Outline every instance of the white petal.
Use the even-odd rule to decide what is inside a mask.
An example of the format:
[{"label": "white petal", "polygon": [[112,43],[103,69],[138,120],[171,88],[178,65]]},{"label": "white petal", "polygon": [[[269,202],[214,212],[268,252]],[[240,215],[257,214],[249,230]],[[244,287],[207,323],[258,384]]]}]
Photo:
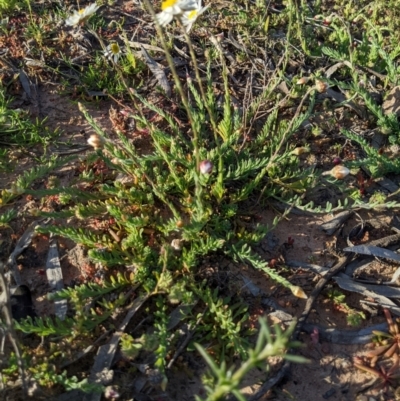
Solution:
[{"label": "white petal", "polygon": [[196,10],[189,11],[185,11],[182,16],[182,23],[185,28],[186,26],[186,32],[189,32],[197,18],[207,10],[208,6],[205,7],[196,9]]},{"label": "white petal", "polygon": [[90,14],[88,15],[95,13],[99,8],[99,6],[95,3],[93,3],[87,7],[86,10],[87,14]]},{"label": "white petal", "polygon": [[167,12],[173,15],[179,15],[183,13],[183,9],[176,4],[172,6],[165,9],[163,12]]},{"label": "white petal", "polygon": [[174,14],[167,12],[168,9],[157,14],[156,17],[158,22],[161,26],[165,26],[169,24],[172,21]]},{"label": "white petal", "polygon": [[176,4],[184,11],[190,11],[198,8],[198,2],[195,0],[178,0]]},{"label": "white petal", "polygon": [[68,17],[65,22],[67,26],[74,26],[78,25],[81,20],[81,17],[76,11],[72,16]]},{"label": "white petal", "polygon": [[200,15],[204,13],[210,6],[210,4],[206,5],[208,6],[203,7],[198,11],[198,15]]},{"label": "white petal", "polygon": [[189,33],[193,26],[193,22],[191,22],[189,23],[183,26],[185,26],[185,28],[186,33]]}]

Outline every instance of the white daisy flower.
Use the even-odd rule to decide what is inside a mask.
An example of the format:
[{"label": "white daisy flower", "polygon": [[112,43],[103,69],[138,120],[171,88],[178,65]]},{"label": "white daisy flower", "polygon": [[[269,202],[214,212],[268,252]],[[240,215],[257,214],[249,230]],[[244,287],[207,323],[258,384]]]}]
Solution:
[{"label": "white daisy flower", "polygon": [[188,11],[183,12],[181,19],[182,23],[185,28],[186,32],[189,32],[197,18],[206,11],[209,6],[209,5],[202,7],[202,2],[203,1],[199,0],[195,9]]},{"label": "white daisy flower", "polygon": [[67,26],[76,26],[80,24],[80,23],[84,23],[97,11],[100,6],[96,5],[96,3],[92,3],[92,4],[84,8],[77,11],[75,10],[72,16],[68,17],[65,22]]},{"label": "white daisy flower", "polygon": [[121,47],[117,44],[119,43],[114,42],[114,43],[109,44],[104,51],[104,56],[110,60],[113,59],[115,64],[116,63],[117,63],[119,59],[122,54],[122,52]]},{"label": "white daisy flower", "polygon": [[197,0],[164,0],[161,5],[162,11],[156,15],[157,21],[161,26],[165,26],[169,24],[172,20],[174,16],[181,15],[186,11],[191,11],[197,9]]}]

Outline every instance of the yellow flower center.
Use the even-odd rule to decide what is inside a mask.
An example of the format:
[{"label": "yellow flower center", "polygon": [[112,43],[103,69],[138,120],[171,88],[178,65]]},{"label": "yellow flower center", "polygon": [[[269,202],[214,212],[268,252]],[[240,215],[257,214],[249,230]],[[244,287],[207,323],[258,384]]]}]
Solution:
[{"label": "yellow flower center", "polygon": [[161,5],[161,9],[164,11],[166,9],[170,7],[172,7],[176,4],[178,0],[167,0],[163,1]]},{"label": "yellow flower center", "polygon": [[196,19],[198,12],[197,10],[192,10],[188,15],[187,17],[189,20]]},{"label": "yellow flower center", "polygon": [[77,12],[80,14],[83,14],[85,11],[85,9],[81,9]]},{"label": "yellow flower center", "polygon": [[117,43],[113,43],[110,45],[110,49],[111,51],[114,55],[119,53],[120,51],[119,45]]}]

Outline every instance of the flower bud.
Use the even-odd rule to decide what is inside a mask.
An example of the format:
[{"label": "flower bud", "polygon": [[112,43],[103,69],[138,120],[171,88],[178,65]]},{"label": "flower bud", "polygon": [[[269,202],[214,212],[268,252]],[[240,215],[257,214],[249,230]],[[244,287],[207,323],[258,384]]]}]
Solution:
[{"label": "flower bud", "polygon": [[23,188],[18,186],[15,183],[11,184],[11,189],[6,189],[7,192],[13,195],[20,195],[24,193],[24,189]]},{"label": "flower bud", "polygon": [[348,168],[342,165],[337,165],[329,171],[322,174],[325,175],[329,175],[329,174],[333,177],[338,180],[342,180],[343,179],[348,175],[349,175],[350,171]]},{"label": "flower bud", "polygon": [[327,26],[331,25],[332,21],[332,18],[330,17],[326,17],[323,21],[323,25]]},{"label": "flower bud", "polygon": [[328,84],[325,82],[320,80],[316,80],[315,86],[316,90],[320,93],[324,93],[326,92],[328,88]]},{"label": "flower bud", "polygon": [[128,109],[122,109],[121,111],[120,109],[120,114],[124,116],[125,117],[129,118],[133,117],[133,113]]},{"label": "flower bud", "polygon": [[299,156],[305,153],[309,153],[310,151],[311,150],[307,147],[298,147],[294,149],[291,153],[297,156]]},{"label": "flower bud", "polygon": [[222,32],[220,33],[215,36],[217,40],[217,42],[222,42],[224,39],[224,33]]},{"label": "flower bud", "polygon": [[87,143],[95,149],[100,149],[104,147],[105,140],[97,134],[92,134],[87,141]]},{"label": "flower bud", "polygon": [[293,295],[295,295],[297,298],[306,299],[308,298],[306,294],[301,287],[297,286],[291,286],[290,289]]},{"label": "flower bud", "polygon": [[209,160],[202,160],[199,165],[199,169],[201,174],[209,174],[212,172],[213,166],[212,162]]},{"label": "flower bud", "polygon": [[343,162],[342,161],[340,157],[335,157],[333,160],[334,167],[335,166],[339,165]]},{"label": "flower bud", "polygon": [[78,102],[78,108],[80,112],[84,113],[86,110],[86,109],[82,103],[80,102]]},{"label": "flower bud", "polygon": [[171,243],[171,247],[176,250],[178,251],[182,250],[182,246],[184,241],[181,239],[173,239]]},{"label": "flower bud", "polygon": [[390,127],[386,126],[382,126],[380,131],[382,135],[388,135],[392,133],[392,129]]},{"label": "flower bud", "polygon": [[120,398],[120,394],[115,386],[107,386],[104,391],[104,395],[106,399],[115,399]]},{"label": "flower bud", "polygon": [[306,84],[309,80],[309,78],[305,77],[301,77],[301,78],[297,80],[296,84],[298,85],[302,85]]}]

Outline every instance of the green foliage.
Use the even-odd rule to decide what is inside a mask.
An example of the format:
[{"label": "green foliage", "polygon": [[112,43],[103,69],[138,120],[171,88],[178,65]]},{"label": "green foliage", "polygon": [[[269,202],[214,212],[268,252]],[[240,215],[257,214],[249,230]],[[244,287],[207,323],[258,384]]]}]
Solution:
[{"label": "green foliage", "polygon": [[233,305],[230,297],[220,298],[217,289],[213,290],[202,285],[201,287],[194,289],[196,294],[208,307],[198,328],[198,333],[203,334],[201,338],[201,343],[212,341],[212,347],[219,360],[223,360],[234,355],[239,355],[243,361],[247,356],[247,348],[249,344],[247,338],[243,324],[248,321],[247,307],[241,300]]},{"label": "green foliage", "polygon": [[[11,108],[12,99],[8,97],[4,83],[0,83],[0,140],[2,144],[15,145],[22,147],[31,147],[37,144],[47,145],[50,141],[55,139],[58,134],[57,132],[50,132],[45,126],[43,120],[41,123],[39,120],[31,121],[28,114],[21,109],[15,109]],[[1,3],[0,5],[0,16],[1,14]]]},{"label": "green foliage", "polygon": [[37,319],[33,319],[29,317],[19,322],[15,322],[16,329],[22,331],[23,333],[30,334],[34,333],[39,335],[43,337],[51,335],[67,336],[71,334],[71,329],[74,323],[74,319],[61,320],[56,317],[54,320],[48,317]]},{"label": "green foliage", "polygon": [[[262,270],[283,285],[292,288],[291,283],[272,270],[250,247],[259,242],[271,228],[260,224],[245,226],[239,223],[242,203],[254,195],[267,199],[272,196],[285,199],[308,190],[310,170],[299,170],[299,160],[287,146],[287,142],[310,115],[314,105],[313,94],[308,108],[291,121],[280,118],[273,112],[263,124],[261,133],[253,143],[243,141],[243,130],[250,129],[234,107],[227,92],[221,111],[216,109],[217,100],[210,87],[206,88],[206,99],[194,84],[188,83],[193,100],[186,111],[192,120],[191,131],[183,131],[172,116],[133,92],[133,100],[154,111],[162,120],[163,130],[151,123],[140,111],[135,117],[137,124],[147,129],[151,136],[153,147],[151,151],[143,154],[120,132],[116,141],[111,141],[82,106],[79,107],[105,146],[81,161],[86,172],[99,163],[108,167],[105,175],[110,178],[122,173],[127,180],[104,180],[82,175],[72,187],[41,190],[35,195],[56,196],[69,204],[66,213],[87,224],[82,228],[54,224],[38,228],[39,232],[60,235],[88,247],[88,256],[95,262],[107,268],[132,269],[130,280],[146,292],[157,294],[153,312],[155,368],[163,377],[162,386],[166,384],[165,370],[167,357],[175,345],[170,342],[168,304],[192,304],[196,298],[206,308],[203,316],[197,313],[187,315],[187,325],[196,326],[195,341],[212,344],[213,351],[219,360],[236,357],[246,360],[250,333],[246,330],[247,307],[238,297],[227,297],[203,284],[199,286],[196,281],[199,261],[206,256],[218,253],[245,261]],[[93,284],[69,288],[52,295],[52,299],[68,299],[74,309],[74,317],[63,322],[47,320],[19,322],[18,329],[52,337],[58,335],[65,337],[68,342],[93,332],[99,324],[106,325],[113,311],[125,301],[122,291],[130,282],[120,275],[116,280],[101,285]],[[132,360],[148,350],[143,337],[123,336],[121,342],[124,354]],[[212,171],[207,173],[200,172],[200,162],[206,160],[212,163]],[[96,227],[90,219],[107,222],[107,229]],[[82,191],[79,184],[90,181],[91,191]],[[116,293],[121,295],[113,299],[108,296]],[[94,301],[102,314],[93,308]],[[54,212],[53,217],[63,216]],[[278,223],[278,217],[272,226]]]},{"label": "green foliage", "polygon": [[106,89],[108,93],[113,94],[117,94],[123,92],[125,89],[123,85],[120,81],[115,79],[113,70],[108,66],[106,61],[103,55],[98,55],[95,59],[93,64],[91,64],[86,68],[82,71],[81,77],[81,81],[83,85],[85,91],[101,91]]},{"label": "green foliage", "polygon": [[102,392],[102,386],[97,385],[89,383],[87,378],[79,381],[79,379],[75,376],[68,376],[67,371],[63,371],[60,375],[57,371],[56,366],[47,363],[43,363],[38,365],[36,364],[30,367],[29,370],[35,380],[37,380],[40,385],[44,387],[51,387],[57,384],[63,386],[67,391],[76,390],[80,390],[87,393]]},{"label": "green foliage", "polygon": [[158,346],[155,351],[156,360],[154,366],[164,375],[164,380],[166,380],[165,371],[166,360],[166,356],[168,351],[168,330],[167,332],[168,318],[166,306],[163,297],[159,297],[156,301],[156,310],[154,313],[155,320],[154,325],[155,333],[158,342]]},{"label": "green foliage", "polygon": [[0,227],[9,227],[8,223],[17,216],[17,212],[13,209],[11,209],[6,212],[0,215]]},{"label": "green foliage", "polygon": [[11,13],[19,8],[19,6],[22,2],[18,0],[0,0],[0,17],[2,18]]},{"label": "green foliage", "polygon": [[113,291],[121,289],[131,284],[133,282],[119,273],[116,277],[110,276],[109,282],[104,282],[101,284],[91,283],[83,284],[79,286],[72,288],[66,288],[59,291],[55,293],[49,294],[49,299],[54,300],[68,299],[77,305],[82,300],[89,298],[96,298],[107,294]]},{"label": "green foliage", "polygon": [[[322,184],[348,193],[348,189],[329,178],[321,178],[312,163],[305,162],[293,152],[294,143],[309,140],[302,128],[309,122],[320,99],[315,89],[291,83],[294,67],[287,68],[295,51],[301,54],[303,64],[313,67],[312,83],[326,71],[326,61],[343,62],[326,82],[348,92],[349,98],[363,103],[377,125],[393,144],[398,143],[400,128],[395,115],[386,115],[361,83],[365,76],[365,66],[387,75],[381,86],[398,85],[399,70],[396,63],[400,52],[399,41],[394,45],[378,25],[381,6],[373,4],[371,13],[365,11],[366,4],[350,4],[327,16],[318,1],[312,9],[290,0],[282,10],[269,13],[265,3],[233,1],[220,11],[221,26],[229,26],[229,42],[241,50],[228,58],[224,41],[196,40],[196,54],[190,41],[187,48],[192,58],[188,63],[188,74],[193,65],[196,78],[179,79],[169,49],[182,50],[172,34],[154,38],[154,46],[162,45],[175,84],[173,96],[167,98],[156,91],[149,96],[141,81],[149,69],[128,45],[126,27],[97,13],[88,22],[96,28],[88,31],[86,26],[56,32],[51,17],[34,19],[29,1],[30,19],[24,32],[25,37],[34,41],[33,54],[46,60],[46,67],[55,75],[63,75],[65,90],[90,102],[100,90],[102,97],[108,94],[122,112],[112,117],[116,135],[106,135],[82,104],[79,108],[103,145],[79,159],[79,173],[68,188],[49,182],[44,189],[32,190],[32,183],[71,160],[57,158],[25,173],[8,189],[2,191],[2,206],[24,193],[42,197],[43,216],[55,219],[54,223],[38,228],[38,232],[55,234],[84,245],[92,262],[103,268],[108,279],[65,289],[50,296],[52,300],[69,300],[73,314],[64,320],[47,318],[16,322],[17,330],[45,337],[51,343],[49,355],[37,364],[35,375],[42,385],[86,386],[85,382],[67,376],[46,363],[57,366],[74,357],[71,344],[82,350],[100,330],[113,329],[115,312],[128,304],[130,287],[152,295],[146,314],[152,319],[154,333],[122,334],[120,342],[123,354],[132,361],[146,353],[152,353],[155,368],[163,377],[162,387],[166,384],[166,361],[175,350],[177,330],[168,329],[170,308],[195,304],[199,308],[181,315],[186,325],[194,329],[193,338],[207,347],[221,364],[218,368],[199,346],[200,351],[213,369],[214,378],[208,388],[209,400],[219,399],[229,392],[240,400],[239,383],[249,368],[264,365],[268,356],[281,355],[289,344],[290,332],[271,334],[263,322],[256,349],[249,350],[250,333],[246,329],[247,307],[240,298],[211,287],[212,280],[204,282],[201,261],[208,257],[229,258],[251,265],[298,295],[301,291],[273,269],[255,252],[254,247],[279,221],[278,217],[268,226],[252,221],[242,224],[248,205],[276,200],[289,206],[317,213],[332,212],[347,208],[399,207],[378,194],[368,202],[348,197],[343,201],[316,206],[303,200]],[[0,91],[0,130],[10,144],[48,144],[49,135],[39,136],[39,123],[29,123],[26,115],[11,108],[4,91]],[[343,129],[342,134],[363,148],[366,159],[346,163],[349,167],[368,166],[373,177],[400,172],[397,160],[378,153],[362,138]],[[238,93],[232,84],[237,78],[233,70],[249,60],[253,67],[246,92],[239,102],[230,95]],[[117,64],[109,62],[101,52],[105,41],[118,36],[125,39],[126,50]],[[93,51],[83,53],[85,62],[72,58],[71,37],[83,50],[90,41]],[[259,66],[267,59],[263,49],[273,49],[268,56],[277,67],[275,71]],[[241,358],[242,367],[228,370],[223,361]],[[10,211],[0,216],[0,225],[6,226],[16,214]],[[55,53],[63,63],[53,70],[48,64]],[[63,50],[48,48],[50,40],[59,41]],[[145,150],[138,139],[139,134],[148,135]],[[363,316],[346,311],[353,322]],[[212,166],[208,172],[201,171],[202,161]],[[200,47],[203,47],[201,68],[197,68]],[[285,40],[277,40],[284,26]],[[73,223],[67,225],[61,220],[66,218]],[[53,345],[61,339],[59,350]],[[123,273],[114,277],[114,269]],[[276,93],[283,88],[286,96]],[[395,14],[400,9],[392,3]],[[99,38],[106,31],[107,39]],[[314,133],[323,129],[315,126]]]},{"label": "green foliage", "polygon": [[[134,339],[131,335],[124,333],[121,337],[120,343],[121,347],[121,351],[126,358],[133,360],[138,356],[141,351],[154,351],[158,346],[158,339],[157,334],[143,334],[140,338]],[[162,364],[163,367],[163,361]]]},{"label": "green foliage", "polygon": [[376,149],[373,147],[361,136],[344,129],[340,132],[342,132],[344,136],[355,142],[359,144],[366,155],[366,157],[360,160],[355,161],[348,163],[352,167],[366,167],[370,172],[372,177],[376,178],[384,176],[388,173],[400,174],[400,158],[390,158],[384,154],[381,154],[378,149]]},{"label": "green foliage", "polygon": [[[322,206],[315,206],[314,200],[304,205],[303,199],[299,196],[295,196],[287,202],[288,206],[288,210],[294,206],[298,209],[315,213],[319,213],[323,214],[335,212],[345,210],[354,210],[363,209],[367,210],[382,209],[397,209],[400,205],[397,201],[388,201],[383,204],[380,198],[378,201],[372,202],[368,201],[364,201],[360,199],[350,200],[350,196],[345,198],[343,202],[339,199],[335,207],[331,202],[326,202],[326,204]],[[359,193],[359,189],[357,192]]]},{"label": "green foliage", "polygon": [[[353,51],[349,50],[350,54],[346,54],[332,48],[325,46],[321,50],[333,60],[343,62],[343,66],[349,68],[351,77],[350,83],[337,80],[333,81],[337,85],[344,91],[350,91],[356,97],[361,98],[366,108],[375,118],[381,133],[388,136],[390,144],[398,144],[400,140],[400,125],[395,114],[388,114],[384,113],[382,107],[377,104],[365,86],[365,77],[356,66],[357,60],[354,60],[358,54],[356,50]],[[383,45],[383,38],[379,32],[379,40],[375,39],[373,35],[370,39],[372,43],[365,48],[372,53],[376,53],[375,61],[372,66],[378,70],[385,69],[387,72],[387,78],[384,84],[390,83],[394,85],[398,85],[398,69],[395,63],[396,58],[400,52],[400,47],[398,44],[391,55],[387,53]],[[365,67],[371,67],[371,62],[364,62]],[[382,65],[377,66],[377,59]]]},{"label": "green foliage", "polygon": [[358,311],[349,307],[345,302],[346,296],[340,291],[336,289],[329,289],[327,293],[329,299],[332,301],[335,306],[335,308],[345,313],[346,313],[346,317],[347,323],[351,326],[359,326],[366,317],[364,312]]},{"label": "green foliage", "polygon": [[[86,379],[80,380],[76,377],[67,375],[67,371],[60,372],[59,366],[75,357],[74,351],[76,344],[83,344],[88,341],[101,324],[113,328],[112,324],[106,323],[112,314],[126,303],[128,299],[125,290],[132,285],[132,281],[119,274],[115,277],[111,276],[110,280],[100,284],[92,283],[65,289],[50,295],[50,299],[55,300],[68,299],[74,313],[74,317],[67,317],[62,320],[58,318],[44,317],[33,319],[29,317],[23,320],[14,322],[16,329],[27,334],[35,334],[41,337],[46,337],[49,348],[45,355],[37,355],[35,349],[25,347],[25,367],[42,386],[49,387],[56,385],[62,385],[66,390],[79,389],[86,392],[102,391],[101,386],[90,383]],[[10,358],[9,366],[2,369],[2,373],[9,376],[16,373],[16,360]],[[142,340],[145,350],[149,347],[150,340]],[[35,364],[31,359],[35,355]],[[108,295],[113,292],[112,298]]]},{"label": "green foliage", "polygon": [[[44,197],[54,195],[62,195],[63,197],[68,199],[68,202],[63,202],[61,203],[66,204],[72,201],[75,202],[87,202],[93,199],[99,199],[99,195],[80,189],[76,187],[72,186],[73,187],[62,187],[62,194],[60,194],[60,187],[56,188],[37,190],[30,190],[24,191],[28,194],[33,194]],[[90,207],[90,204],[85,204],[86,208]],[[65,160],[60,163],[65,164]],[[81,206],[80,204],[76,207]],[[95,212],[92,213],[95,214]]]},{"label": "green foliage", "polygon": [[112,244],[108,238],[98,236],[89,231],[86,231],[82,229],[77,229],[70,227],[65,227],[50,226],[46,227],[41,227],[37,229],[38,232],[43,233],[51,233],[63,236],[83,245],[94,248],[97,247],[112,247]]},{"label": "green foliage", "polygon": [[18,363],[17,365],[18,360],[14,352],[13,351],[7,360],[5,366],[3,364],[1,372],[5,375],[10,376],[17,374],[18,370]]},{"label": "green foliage", "polygon": [[290,336],[294,328],[294,324],[283,333],[278,325],[274,326],[274,336],[271,332],[265,320],[261,319],[259,321],[261,326],[256,345],[254,349],[249,349],[246,353],[248,356],[243,361],[240,367],[235,367],[227,368],[225,361],[222,361],[219,367],[200,344],[196,344],[196,348],[206,361],[210,369],[210,375],[203,380],[207,394],[206,398],[195,397],[197,401],[216,401],[226,399],[226,395],[232,395],[238,400],[245,401],[245,397],[240,392],[240,384],[246,375],[254,368],[265,369],[268,367],[268,358],[275,356],[282,356],[286,359],[300,363],[308,362],[305,358],[288,354],[285,354],[283,350],[293,347],[298,347],[300,343],[290,343]]},{"label": "green foliage", "polygon": [[359,326],[362,322],[362,321],[366,319],[364,312],[356,310],[348,306],[345,301],[346,297],[340,290],[334,289],[330,289],[327,293],[329,299],[334,303],[336,308],[340,311],[342,311],[346,314],[346,318],[347,322],[350,326]]},{"label": "green foliage", "polygon": [[43,165],[38,167],[34,167],[27,171],[16,179],[16,181],[12,183],[11,188],[2,190],[0,194],[0,206],[6,205],[8,203],[13,199],[25,193],[25,192],[33,183],[36,180],[43,177],[48,174],[56,168],[61,166],[74,159],[74,157],[69,157],[65,158],[53,158]]},{"label": "green foliage", "polygon": [[268,274],[271,278],[275,280],[282,285],[288,288],[292,286],[290,282],[283,277],[278,274],[275,270],[268,267],[268,263],[255,253],[247,243],[239,242],[232,246],[229,252],[234,258],[243,261],[251,263],[255,268],[263,271]]},{"label": "green foliage", "polygon": [[[49,299],[54,300],[60,300],[65,299],[69,301],[74,311],[74,317],[62,319],[57,318],[53,319],[49,317],[37,318],[33,319],[29,317],[19,322],[15,322],[16,328],[21,331],[28,334],[34,333],[40,336],[52,336],[69,337],[74,338],[80,336],[87,336],[111,315],[116,308],[124,304],[126,300],[123,294],[112,301],[106,299],[105,296],[111,292],[120,293],[125,288],[133,282],[119,274],[115,277],[111,276],[109,281],[101,284],[91,283],[64,289],[49,295]],[[93,308],[94,302],[102,306],[102,313],[96,312]]]}]

